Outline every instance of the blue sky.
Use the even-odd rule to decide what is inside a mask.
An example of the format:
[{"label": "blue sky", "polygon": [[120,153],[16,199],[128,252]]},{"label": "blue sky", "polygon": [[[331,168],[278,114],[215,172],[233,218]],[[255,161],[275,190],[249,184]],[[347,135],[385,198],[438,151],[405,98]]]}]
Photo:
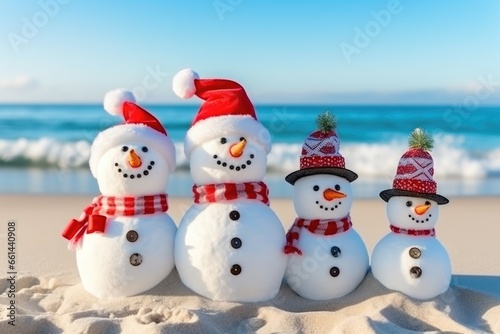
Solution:
[{"label": "blue sky", "polygon": [[244,85],[254,103],[332,103],[457,104],[477,95],[482,104],[500,104],[500,1],[487,0],[469,1],[462,0],[320,1],[211,0],[153,1],[41,0],[37,1],[5,0],[0,6],[0,103],[71,102],[100,103],[105,92],[118,87],[133,89],[145,103],[179,103],[171,91],[171,77],[181,68],[192,67],[203,77],[222,77],[234,79]]}]

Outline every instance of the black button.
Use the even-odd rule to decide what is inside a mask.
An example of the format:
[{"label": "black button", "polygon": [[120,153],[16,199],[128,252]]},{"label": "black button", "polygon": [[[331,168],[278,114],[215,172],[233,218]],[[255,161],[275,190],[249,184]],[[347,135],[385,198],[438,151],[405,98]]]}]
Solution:
[{"label": "black button", "polygon": [[230,272],[231,270],[231,274],[235,275],[235,276],[240,274],[242,270],[240,265],[236,264],[232,266]]},{"label": "black button", "polygon": [[137,241],[138,237],[138,233],[136,231],[132,230],[131,230],[127,232],[126,237],[129,242],[133,242]]},{"label": "black button", "polygon": [[236,249],[238,249],[242,246],[242,242],[240,238],[233,238],[231,241],[231,246]]},{"label": "black button", "polygon": [[411,249],[410,247],[409,253],[410,257],[414,258],[412,259],[416,259],[420,258],[421,254],[421,253],[420,249],[416,247],[412,247]]},{"label": "black button", "polygon": [[339,276],[340,272],[340,269],[337,267],[332,267],[330,270],[330,274],[332,277],[336,277]]},{"label": "black button", "polygon": [[142,256],[140,254],[136,253],[135,253],[130,256],[130,264],[134,266],[137,266],[141,264],[142,262]]},{"label": "black button", "polygon": [[233,220],[238,220],[240,217],[240,213],[238,211],[234,210],[229,213],[229,216],[232,221]]},{"label": "black button", "polygon": [[417,278],[421,277],[422,273],[422,269],[419,267],[415,266],[410,269],[410,276],[413,278]]},{"label": "black button", "polygon": [[335,246],[334,245],[331,249],[331,253],[333,257],[339,257],[341,255],[341,251],[339,247]]}]

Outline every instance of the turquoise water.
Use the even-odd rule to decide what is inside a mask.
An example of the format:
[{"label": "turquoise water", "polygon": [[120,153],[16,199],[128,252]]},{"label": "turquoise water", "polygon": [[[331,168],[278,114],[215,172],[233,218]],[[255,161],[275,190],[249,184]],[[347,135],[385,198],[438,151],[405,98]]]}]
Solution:
[{"label": "turquoise water", "polygon": [[[277,105],[277,106],[256,106],[259,119],[272,133],[274,141],[278,143],[292,143],[301,142],[308,133],[313,130],[315,117],[322,112],[328,110],[336,115],[341,139],[346,142],[382,142],[400,137],[406,137],[408,133],[416,127],[422,127],[433,133],[443,133],[466,138],[471,147],[482,148],[500,147],[500,107],[485,107],[470,111],[453,107],[438,106],[295,106]],[[0,138],[13,140],[21,138],[36,139],[47,137],[66,142],[82,140],[90,140],[101,130],[121,120],[105,113],[100,105],[38,105],[16,106],[0,105]],[[197,106],[150,106],[146,108],[161,120],[174,140],[181,141],[198,108]]]},{"label": "turquoise water", "polygon": [[[357,172],[360,177],[355,183],[355,189],[361,197],[372,197],[391,183],[399,157],[406,149],[406,138],[414,128],[421,127],[433,134],[435,141],[434,155],[436,175],[440,189],[458,195],[500,194],[500,107],[483,107],[469,110],[465,108],[442,106],[321,106],[311,105],[295,106],[256,106],[259,119],[270,131],[273,139],[273,149],[269,156],[267,181],[274,196],[290,196],[290,188],[283,180],[284,176],[298,167],[298,159],[302,143],[306,136],[315,129],[315,117],[320,113],[327,110],[336,115],[341,143],[341,152],[346,159],[347,167]],[[0,187],[0,192],[7,193],[79,193],[92,194],[98,192],[96,184],[88,172],[88,160],[90,144],[99,131],[120,122],[118,118],[108,115],[100,105],[2,105],[0,109],[0,176],[3,181]],[[159,118],[176,144],[178,163],[177,172],[173,177],[168,190],[174,195],[190,195],[190,180],[187,163],[182,152],[182,140],[199,106],[145,106]]]}]

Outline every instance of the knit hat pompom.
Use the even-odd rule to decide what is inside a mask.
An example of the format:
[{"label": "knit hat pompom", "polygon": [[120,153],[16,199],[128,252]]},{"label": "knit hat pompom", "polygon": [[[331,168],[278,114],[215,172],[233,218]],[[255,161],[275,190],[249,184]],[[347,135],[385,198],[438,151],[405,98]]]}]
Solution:
[{"label": "knit hat pompom", "polygon": [[179,97],[184,99],[188,99],[192,97],[196,92],[195,79],[199,79],[199,75],[196,72],[189,68],[180,71],[174,76],[172,86],[174,93]]},{"label": "knit hat pompom", "polygon": [[434,142],[433,139],[430,134],[420,128],[416,128],[410,135],[408,142],[409,142],[409,147],[415,149],[420,149],[426,151],[430,151],[433,147]]},{"label": "knit hat pompom", "polygon": [[316,122],[318,129],[319,130],[325,133],[328,132],[333,131],[336,129],[337,125],[335,116],[329,113],[331,112],[327,111],[318,115],[317,119],[316,117]]},{"label": "knit hat pompom", "polygon": [[103,104],[104,108],[109,114],[117,116],[123,116],[123,104],[126,102],[131,102],[135,103],[136,101],[134,94],[130,91],[123,89],[116,89],[109,92],[105,95]]}]

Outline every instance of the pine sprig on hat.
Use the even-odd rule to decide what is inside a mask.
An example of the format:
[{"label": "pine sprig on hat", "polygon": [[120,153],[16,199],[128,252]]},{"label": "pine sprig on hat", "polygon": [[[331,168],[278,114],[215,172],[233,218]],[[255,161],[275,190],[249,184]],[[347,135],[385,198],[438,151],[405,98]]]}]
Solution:
[{"label": "pine sprig on hat", "polygon": [[409,147],[412,148],[421,149],[425,151],[430,151],[433,147],[434,141],[431,135],[425,131],[419,128],[417,128],[410,134],[409,141]]},{"label": "pine sprig on hat", "polygon": [[335,131],[337,124],[335,116],[329,113],[331,112],[327,111],[326,112],[319,114],[316,120],[317,127],[320,131],[325,132]]}]

